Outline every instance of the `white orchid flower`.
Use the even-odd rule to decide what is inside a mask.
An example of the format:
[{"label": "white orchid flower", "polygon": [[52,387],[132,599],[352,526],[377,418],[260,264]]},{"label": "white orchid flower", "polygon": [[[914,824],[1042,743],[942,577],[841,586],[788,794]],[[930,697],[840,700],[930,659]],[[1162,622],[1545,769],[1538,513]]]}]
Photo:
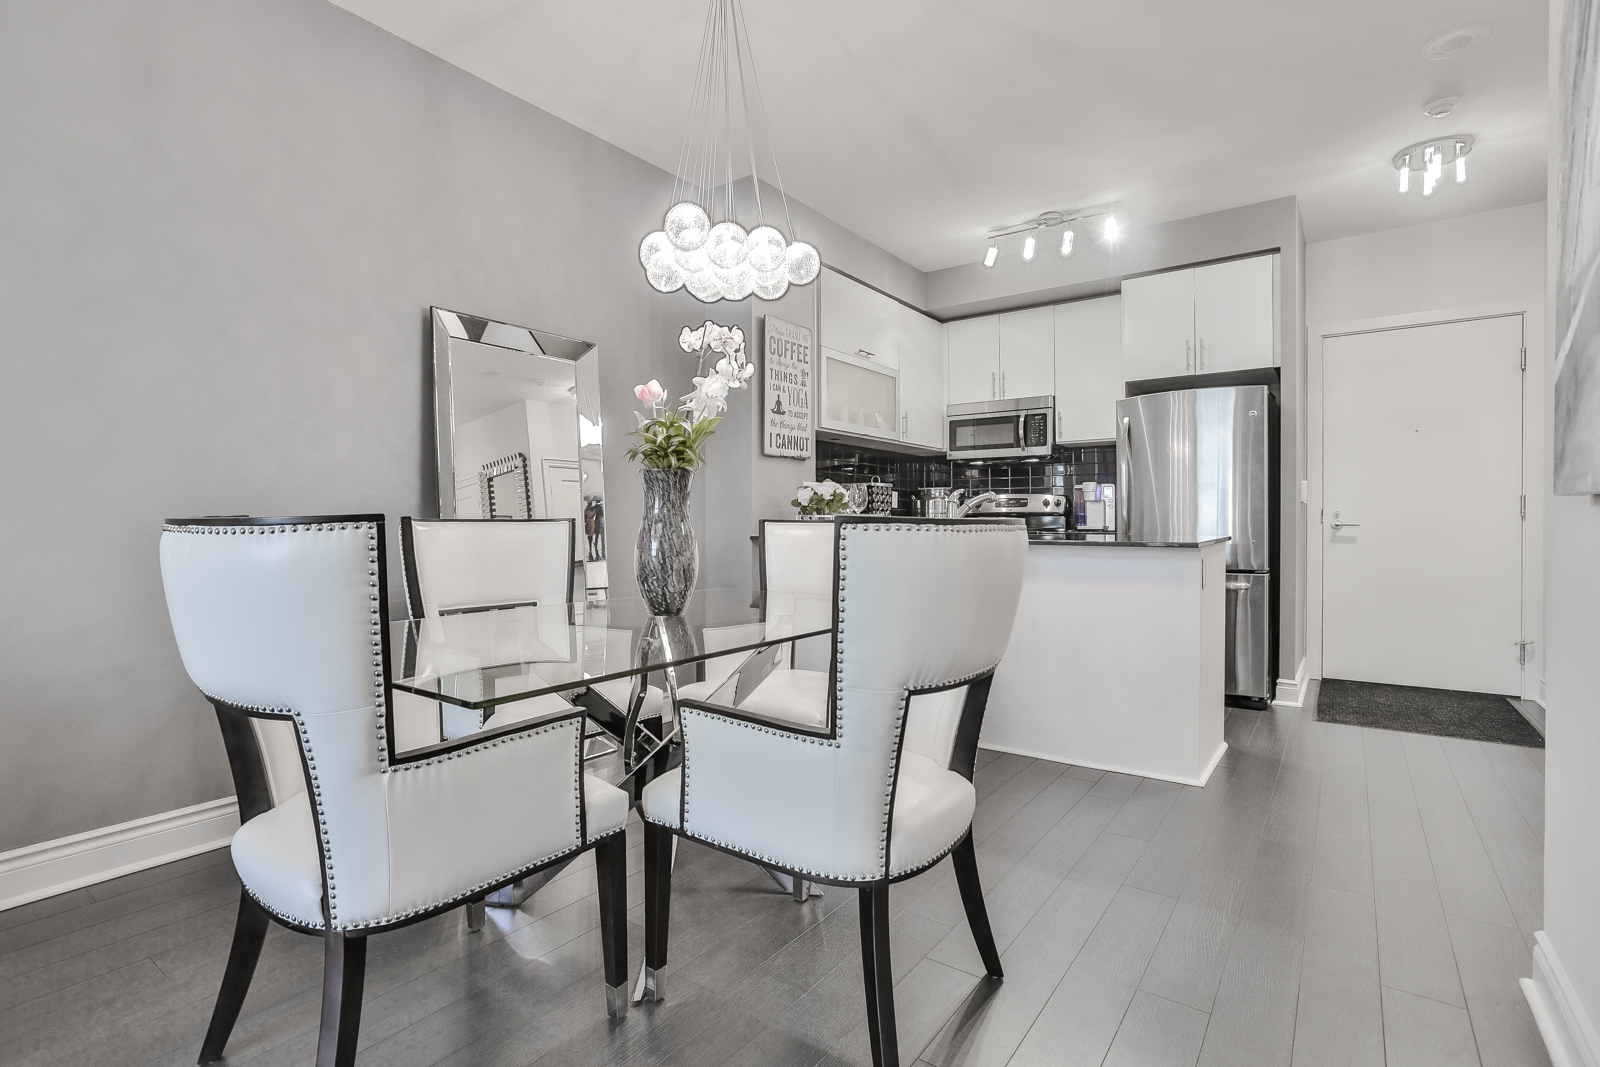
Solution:
[{"label": "white orchid flower", "polygon": [[680,347],[687,353],[698,351],[702,346],[704,332],[704,326],[699,330],[692,330],[685,325],[680,333],[679,340]]}]

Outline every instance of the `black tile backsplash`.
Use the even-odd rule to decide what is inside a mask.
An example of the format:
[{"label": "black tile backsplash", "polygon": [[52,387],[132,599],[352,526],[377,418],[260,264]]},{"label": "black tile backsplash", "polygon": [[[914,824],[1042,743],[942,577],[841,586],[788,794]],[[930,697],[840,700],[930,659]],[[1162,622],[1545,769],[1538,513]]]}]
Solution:
[{"label": "black tile backsplash", "polygon": [[911,495],[919,487],[950,486],[978,492],[988,491],[1069,493],[1072,486],[1085,481],[1114,482],[1116,470],[1115,446],[1111,443],[1080,446],[1058,446],[1050,456],[1027,462],[1005,460],[952,462],[942,457],[913,456],[851,444],[819,440],[816,444],[816,477],[842,483],[880,481],[891,485],[901,496],[897,513],[912,514]]}]

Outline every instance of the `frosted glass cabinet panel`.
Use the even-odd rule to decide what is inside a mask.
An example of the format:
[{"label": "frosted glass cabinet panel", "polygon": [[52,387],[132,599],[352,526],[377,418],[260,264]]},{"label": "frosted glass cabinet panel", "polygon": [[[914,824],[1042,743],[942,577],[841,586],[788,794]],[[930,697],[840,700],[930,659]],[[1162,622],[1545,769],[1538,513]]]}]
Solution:
[{"label": "frosted glass cabinet panel", "polygon": [[896,440],[900,439],[901,419],[898,371],[867,360],[823,347],[823,402],[820,424],[823,428]]}]

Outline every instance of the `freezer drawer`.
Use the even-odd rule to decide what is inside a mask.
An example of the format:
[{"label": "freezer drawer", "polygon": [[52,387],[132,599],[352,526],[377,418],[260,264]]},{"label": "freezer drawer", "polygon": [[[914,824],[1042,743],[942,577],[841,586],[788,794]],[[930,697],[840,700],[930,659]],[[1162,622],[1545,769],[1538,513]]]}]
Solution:
[{"label": "freezer drawer", "polygon": [[1227,572],[1226,577],[1226,654],[1225,691],[1228,695],[1261,699],[1271,699],[1273,680],[1270,675],[1270,573]]}]

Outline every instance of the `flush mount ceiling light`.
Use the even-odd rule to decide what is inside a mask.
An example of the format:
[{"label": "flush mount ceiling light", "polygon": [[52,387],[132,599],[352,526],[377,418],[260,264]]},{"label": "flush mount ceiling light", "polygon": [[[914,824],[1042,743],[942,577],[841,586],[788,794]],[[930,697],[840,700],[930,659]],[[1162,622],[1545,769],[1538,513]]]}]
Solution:
[{"label": "flush mount ceiling light", "polygon": [[1442,118],[1450,114],[1460,105],[1462,98],[1458,96],[1449,96],[1428,103],[1423,109],[1423,114],[1428,117],[1437,119]]},{"label": "flush mount ceiling light", "polygon": [[1107,242],[1115,244],[1128,222],[1121,214],[1118,205],[1102,205],[1092,208],[1070,212],[1048,211],[1025,222],[991,231],[982,262],[985,267],[993,267],[997,264],[999,240],[1019,234],[1025,234],[1020,256],[1026,263],[1035,259],[1040,231],[1061,230],[1058,249],[1059,256],[1065,258],[1073,255],[1075,240],[1075,223],[1104,216],[1102,231]]},{"label": "flush mount ceiling light", "polygon": [[1423,49],[1423,57],[1433,60],[1444,60],[1460,55],[1478,45],[1490,35],[1491,31],[1487,25],[1475,24],[1458,28],[1443,34],[1428,43]]},{"label": "flush mount ceiling light", "polygon": [[1466,182],[1466,157],[1474,147],[1474,138],[1469,135],[1454,135],[1411,145],[1397,153],[1391,162],[1399,173],[1398,190],[1401,194],[1407,193],[1412,183],[1412,173],[1418,174],[1422,195],[1426,198],[1432,196],[1447,164],[1453,167],[1455,183]]},{"label": "flush mount ceiling light", "polygon": [[[792,239],[794,231],[771,140],[740,0],[710,0],[690,104],[690,114],[663,229],[647,234],[638,251],[650,285],[663,293],[685,288],[702,303],[743,299],[753,294],[764,300],[778,300],[791,285],[807,285],[819,275],[820,255],[812,245]],[[757,125],[764,137],[788,235],[765,220],[757,164]],[[754,227],[748,230],[738,222],[734,191],[736,157],[741,171],[747,162],[754,190]]]}]

